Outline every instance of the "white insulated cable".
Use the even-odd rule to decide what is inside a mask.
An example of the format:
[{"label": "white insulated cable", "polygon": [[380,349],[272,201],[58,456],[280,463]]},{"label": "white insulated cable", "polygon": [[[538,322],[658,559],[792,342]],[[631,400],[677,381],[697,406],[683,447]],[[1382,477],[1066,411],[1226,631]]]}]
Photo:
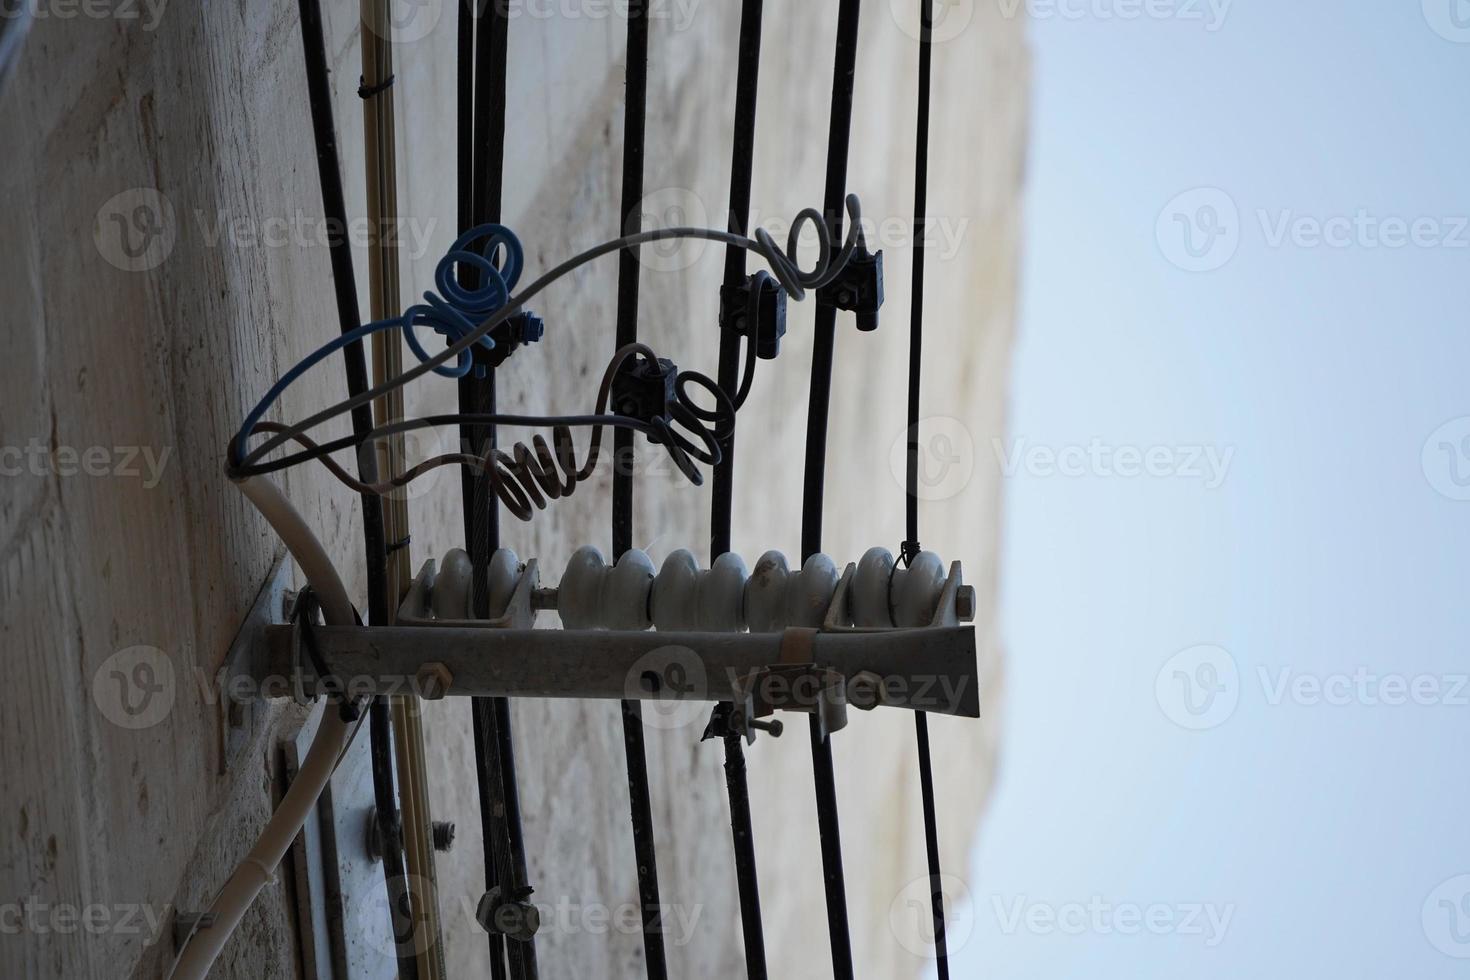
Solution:
[{"label": "white insulated cable", "polygon": [[[184,944],[169,975],[170,980],[203,980],[253,901],[269,881],[324,790],[337,765],[349,737],[349,727],[338,712],[328,705],[307,755],[286,794],[254,846],[223,885],[208,912],[215,917],[210,927],[198,926]],[[264,477],[250,477],[238,485],[285,543],[320,602],[327,625],[354,625],[355,615],[344,584],[326,552],[301,516],[272,482]]]}]

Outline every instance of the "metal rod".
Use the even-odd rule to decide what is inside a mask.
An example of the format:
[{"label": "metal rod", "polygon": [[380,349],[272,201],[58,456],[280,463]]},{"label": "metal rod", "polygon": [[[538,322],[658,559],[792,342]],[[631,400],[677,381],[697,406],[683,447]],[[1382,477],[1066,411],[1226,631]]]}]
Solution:
[{"label": "metal rod", "polygon": [[[905,555],[916,554],[919,548],[917,483],[920,447],[919,441],[925,253],[924,248],[927,219],[927,184],[932,64],[933,0],[920,0],[920,36],[916,138],[915,221],[907,412],[908,432],[905,491]],[[932,763],[927,718],[922,710],[914,717],[935,951],[938,979],[949,979],[944,901]]]},{"label": "metal rod", "polygon": [[[475,0],[462,0],[457,6],[457,168],[458,176],[457,227],[462,232],[473,226],[475,219],[475,81],[476,77],[475,42],[479,5]],[[477,702],[472,707],[473,738],[481,825],[484,873],[487,892],[496,888],[499,880],[493,842],[495,835],[496,772],[488,756],[486,727],[489,720]],[[473,541],[475,522],[473,511],[475,476],[468,468],[461,473],[465,542]],[[505,939],[499,932],[486,931],[492,980],[506,980]],[[461,410],[467,410],[476,404],[468,381],[460,381],[459,402]],[[473,446],[477,430],[471,426],[461,426],[461,437],[464,445]]]},{"label": "metal rod", "polygon": [[[810,719],[810,737],[832,963],[835,980],[851,980],[853,974],[832,747],[817,718]],[[820,301],[815,316],[815,332],[809,401],[802,524],[802,559],[821,551],[826,445],[835,336],[836,307]],[[839,9],[835,53],[824,211],[833,241],[842,241],[843,202],[845,194],[860,4],[859,0],[843,0]]]},{"label": "metal rod", "polygon": [[[467,0],[459,6],[459,118],[460,216],[461,232],[477,224],[500,221],[502,214],[508,56],[508,21],[504,4]],[[511,706],[505,698],[475,698],[472,711],[487,890],[501,889],[502,899],[521,900],[529,895],[515,759]],[[499,499],[491,491],[489,470],[465,469],[462,487],[467,548],[473,567],[472,600],[476,616],[489,616],[487,569],[490,557],[500,545]],[[487,931],[493,979],[509,975],[517,980],[534,980],[539,975],[534,937],[508,941],[498,933]],[[487,365],[482,377],[469,376],[460,384],[460,405],[470,411],[494,414],[496,402],[495,370]],[[471,425],[461,431],[468,445],[482,455],[496,442],[494,425]]]},{"label": "metal rod", "polygon": [[[728,797],[747,977],[751,980],[765,980],[767,971],[755,849],[743,738],[732,731],[722,739],[725,754],[724,769]],[[746,235],[749,219],[763,6],[763,0],[743,0],[739,41],[729,206],[729,231]],[[711,514],[711,560],[731,550],[735,425],[722,444],[723,456],[713,475]],[[721,330],[717,379],[722,389],[733,399],[739,383],[741,340],[734,330]],[[746,250],[730,246],[726,252],[724,281],[727,286],[738,286],[745,276]]]},{"label": "metal rod", "polygon": [[[625,699],[620,703],[630,800],[630,812],[642,915],[646,972],[650,980],[663,980],[667,975],[662,929],[655,842],[641,708],[637,701]],[[642,223],[637,213],[643,193],[643,167],[648,65],[648,19],[645,0],[629,0],[620,218],[624,223],[619,235],[635,230],[627,225]],[[614,560],[632,547],[632,530],[634,449],[632,432],[619,428],[614,432],[614,465],[612,495],[612,548]],[[619,255],[616,349],[638,340],[639,264],[637,249],[624,249]]]}]

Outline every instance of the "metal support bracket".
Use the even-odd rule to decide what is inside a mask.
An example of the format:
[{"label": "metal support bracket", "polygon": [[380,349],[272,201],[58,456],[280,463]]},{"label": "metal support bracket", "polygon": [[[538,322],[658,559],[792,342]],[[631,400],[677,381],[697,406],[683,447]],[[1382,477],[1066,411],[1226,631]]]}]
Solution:
[{"label": "metal support bracket", "polygon": [[261,686],[267,682],[269,656],[265,633],[266,627],[288,620],[287,602],[291,599],[292,565],[284,553],[278,557],[233,640],[224,662],[215,675],[215,690],[211,693],[219,709],[218,773],[226,772],[241,750],[251,743],[262,715],[263,695],[281,696],[282,691],[263,691]]},{"label": "metal support bracket", "polygon": [[[850,684],[860,675],[874,674],[882,680],[884,706],[979,717],[978,677],[973,626],[881,630],[791,631],[776,633],[632,632],[593,630],[489,629],[482,626],[394,626],[389,627],[325,626],[314,629],[318,648],[342,686],[353,693],[406,694],[432,668],[438,696],[473,696],[720,701],[737,699],[739,685],[754,672],[797,667],[809,673],[814,665],[834,672]],[[298,667],[293,654],[294,627],[274,626],[265,630],[270,650],[264,676],[289,676]],[[699,684],[639,684],[653,662],[680,668],[681,676],[701,678]],[[319,692],[318,680],[306,670],[301,683],[308,695]],[[801,649],[801,660],[792,660],[791,649]]]}]

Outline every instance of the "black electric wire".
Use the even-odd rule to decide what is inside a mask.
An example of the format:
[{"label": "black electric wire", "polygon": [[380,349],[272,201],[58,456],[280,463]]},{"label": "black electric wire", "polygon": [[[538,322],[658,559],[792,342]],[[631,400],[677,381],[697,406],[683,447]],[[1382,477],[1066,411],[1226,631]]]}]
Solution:
[{"label": "black electric wire", "polygon": [[[667,976],[660,905],[655,843],[641,706],[637,700],[622,700],[621,709],[637,875],[642,915],[646,972],[650,980],[663,980]],[[623,231],[637,231],[641,226],[640,202],[642,197],[648,62],[648,21],[646,0],[629,0],[625,81],[625,102],[620,216],[633,227]],[[612,495],[612,549],[614,560],[632,547],[633,471],[633,433],[621,428],[614,432],[614,465]],[[617,303],[616,348],[636,342],[639,293],[639,259],[636,247],[620,252]]]},{"label": "black electric wire", "polygon": [[[851,980],[853,972],[832,750],[818,715],[811,715],[809,725],[832,963],[835,980]],[[826,446],[835,334],[836,307],[819,300],[816,315],[807,430],[802,523],[802,560],[821,551]],[[859,0],[842,0],[839,10],[835,52],[824,209],[830,237],[841,238],[842,207],[846,183],[860,4]]]},{"label": "black electric wire", "polygon": [[[325,216],[330,227],[347,228],[346,213],[336,139],[323,28],[319,0],[299,0],[309,105]],[[378,696],[370,704],[371,758],[375,798],[391,909],[398,909],[396,890],[405,880],[404,858],[397,829],[397,803],[391,744],[391,722],[386,701]],[[370,623],[386,623],[386,545],[381,497],[369,494],[361,495]],[[350,245],[344,235],[336,236],[328,243],[340,329],[344,333],[354,330],[361,321]],[[360,341],[343,349],[349,395],[358,396],[369,390],[364,346]],[[417,980],[418,972],[412,943],[396,943],[400,980]],[[351,411],[354,436],[365,436],[373,427],[371,404],[366,402]],[[376,481],[376,454],[364,453],[358,456],[360,478],[365,482]]]},{"label": "black electric wire", "polygon": [[[747,975],[750,980],[764,980],[767,973],[756,858],[743,739],[738,733],[730,732],[724,735],[725,771]],[[740,27],[729,206],[729,231],[739,235],[746,235],[749,219],[763,6],[763,0],[744,0]],[[711,511],[711,560],[731,550],[733,499],[733,460],[735,429],[733,423],[721,446],[723,458],[714,470]],[[738,398],[737,385],[747,393],[754,362],[755,336],[746,337],[746,382],[738,379],[741,337],[734,330],[721,330],[718,373],[719,384],[726,393]],[[746,251],[731,244],[726,250],[724,278],[725,286],[737,286],[745,279]],[[753,311],[745,318],[754,331]]]},{"label": "black electric wire", "polygon": [[[502,208],[508,42],[508,22],[503,4],[465,0],[459,11],[460,181],[461,232],[484,222],[499,221]],[[532,890],[528,884],[509,700],[502,698],[472,698],[472,718],[488,891],[498,889],[501,901],[526,901]],[[463,472],[462,491],[467,548],[472,563],[472,601],[476,616],[489,617],[488,563],[500,543],[499,501],[493,490],[491,467],[468,467]],[[534,937],[509,942],[492,929],[487,933],[493,978],[509,975],[516,980],[535,980],[538,974]],[[496,410],[495,368],[487,365],[483,373],[473,372],[460,382],[460,409],[493,418]],[[491,421],[462,427],[464,443],[476,456],[489,457],[496,447],[496,425]]]},{"label": "black electric wire", "polygon": [[[475,37],[479,6],[476,0],[462,0],[457,11],[457,124],[458,229],[464,230],[475,225],[475,140]],[[498,793],[495,788],[502,775],[491,761],[485,714],[473,702],[472,727],[481,827],[483,864],[487,892],[499,888],[499,876],[495,849],[492,842],[496,836],[495,804]],[[505,937],[498,931],[486,929],[492,980],[506,980]],[[474,474],[467,471],[462,474],[463,519],[466,543],[475,537],[474,497]],[[478,407],[468,384],[460,383],[458,392],[460,409],[465,411]],[[475,446],[476,427],[465,424],[461,429],[462,445]]]},{"label": "black electric wire", "polygon": [[[902,550],[907,558],[920,551],[918,525],[918,485],[920,404],[922,369],[922,333],[928,161],[932,56],[933,0],[919,0],[921,29],[917,111],[914,246],[907,409],[908,434],[905,493],[905,518],[906,538]],[[948,980],[947,942],[933,774],[926,712],[915,712],[916,736],[936,962],[939,980]]]}]

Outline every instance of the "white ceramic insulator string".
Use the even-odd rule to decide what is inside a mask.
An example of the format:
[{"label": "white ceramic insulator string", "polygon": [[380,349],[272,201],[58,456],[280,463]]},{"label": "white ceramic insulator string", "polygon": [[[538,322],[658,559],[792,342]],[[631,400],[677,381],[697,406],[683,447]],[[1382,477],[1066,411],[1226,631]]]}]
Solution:
[{"label": "white ceramic insulator string", "polygon": [[[739,555],[723,554],[708,569],[701,568],[693,553],[683,549],[672,552],[657,570],[647,553],[633,548],[610,566],[596,547],[586,546],[573,553],[556,592],[556,603],[564,628],[720,632],[773,632],[792,627],[818,628],[824,624],[842,572],[828,555],[815,554],[794,572],[781,552],[767,551],[749,573]],[[932,623],[947,577],[946,564],[933,552],[920,552],[908,567],[899,567],[888,548],[869,548],[858,563],[850,587],[850,625],[868,628],[923,627]],[[471,579],[469,559],[461,549],[446,553],[433,589],[433,610],[438,618],[458,619],[467,617]],[[491,617],[503,614],[523,567],[512,550],[501,548],[492,555],[488,576]]]}]

